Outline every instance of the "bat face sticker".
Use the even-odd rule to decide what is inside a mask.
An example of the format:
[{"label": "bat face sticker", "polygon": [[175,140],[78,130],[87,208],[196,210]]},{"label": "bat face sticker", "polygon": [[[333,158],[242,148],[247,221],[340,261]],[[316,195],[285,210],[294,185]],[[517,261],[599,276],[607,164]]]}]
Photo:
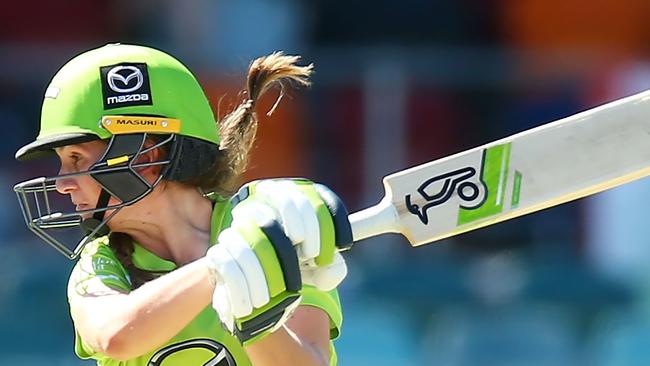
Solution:
[{"label": "bat face sticker", "polygon": [[417,188],[417,192],[426,202],[421,205],[415,203],[410,194],[405,196],[405,203],[407,208],[410,212],[418,217],[423,224],[428,224],[429,220],[427,211],[431,208],[445,203],[451,199],[456,193],[460,201],[460,207],[467,209],[473,209],[481,206],[487,197],[487,187],[482,180],[474,167],[465,167],[436,176],[426,180]]}]

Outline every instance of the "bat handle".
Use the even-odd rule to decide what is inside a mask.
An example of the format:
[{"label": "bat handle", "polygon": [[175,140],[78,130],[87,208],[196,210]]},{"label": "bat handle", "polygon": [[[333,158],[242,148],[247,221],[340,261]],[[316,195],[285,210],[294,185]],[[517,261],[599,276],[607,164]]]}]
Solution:
[{"label": "bat handle", "polygon": [[390,232],[395,233],[401,233],[398,223],[399,219],[396,209],[388,197],[384,197],[377,205],[353,213],[348,216],[352,229],[353,238],[355,242],[370,237]]}]

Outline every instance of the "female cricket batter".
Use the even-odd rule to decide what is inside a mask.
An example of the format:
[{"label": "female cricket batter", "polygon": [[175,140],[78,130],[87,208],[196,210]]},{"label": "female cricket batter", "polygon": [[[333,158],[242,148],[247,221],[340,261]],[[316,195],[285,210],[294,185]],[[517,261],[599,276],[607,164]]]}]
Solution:
[{"label": "female cricket batter", "polygon": [[[79,55],[60,68],[45,92],[39,138],[17,151],[16,159],[24,160],[55,152],[60,161],[59,176],[33,179],[15,186],[28,227],[41,238],[72,259],[79,258],[69,278],[68,299],[76,333],[75,351],[80,358],[97,360],[98,365],[159,366],[216,365],[336,365],[336,357],[331,341],[338,336],[343,315],[335,288],[346,275],[346,265],[334,248],[350,246],[352,239],[346,211],[337,196],[323,186],[301,179],[262,180],[250,183],[237,191],[238,179],[245,168],[258,124],[254,110],[258,97],[275,84],[283,86],[289,82],[307,85],[312,66],[296,66],[298,57],[276,53],[251,62],[244,101],[218,125],[202,90],[192,73],[176,59],[160,51],[141,46],[112,44]],[[81,226],[85,235],[75,246],[54,237],[51,229]],[[68,195],[75,209],[58,211],[49,197],[58,194]]]}]

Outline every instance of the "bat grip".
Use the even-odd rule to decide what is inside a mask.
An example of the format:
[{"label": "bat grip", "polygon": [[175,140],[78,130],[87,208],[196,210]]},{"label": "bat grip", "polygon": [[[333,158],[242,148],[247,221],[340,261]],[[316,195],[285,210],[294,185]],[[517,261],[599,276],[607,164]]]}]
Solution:
[{"label": "bat grip", "polygon": [[351,224],[353,237],[355,242],[366,238],[390,232],[397,233],[401,232],[398,223],[398,215],[396,210],[390,199],[386,197],[376,205],[351,214],[348,217]]}]

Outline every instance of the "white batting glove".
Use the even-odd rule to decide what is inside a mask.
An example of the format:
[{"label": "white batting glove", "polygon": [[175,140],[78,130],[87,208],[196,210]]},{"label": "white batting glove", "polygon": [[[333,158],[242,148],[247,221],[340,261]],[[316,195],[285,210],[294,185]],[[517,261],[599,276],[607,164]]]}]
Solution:
[{"label": "white batting glove", "polygon": [[274,217],[282,226],[286,234],[295,246],[300,263],[303,283],[315,286],[320,290],[327,291],[334,289],[347,275],[347,267],[343,258],[337,251],[349,248],[352,243],[351,229],[347,216],[347,211],[339,198],[328,188],[303,179],[270,179],[250,183],[241,189],[234,201],[235,207],[232,212],[234,219],[259,216]]},{"label": "white batting glove", "polygon": [[302,287],[301,274],[297,256],[290,240],[284,235],[282,226],[271,218],[258,215],[257,218],[234,219],[230,228],[226,229],[219,235],[218,242],[208,250],[206,256],[215,284],[212,304],[225,328],[243,343],[248,344],[274,331],[284,324],[300,302],[300,291]]}]

